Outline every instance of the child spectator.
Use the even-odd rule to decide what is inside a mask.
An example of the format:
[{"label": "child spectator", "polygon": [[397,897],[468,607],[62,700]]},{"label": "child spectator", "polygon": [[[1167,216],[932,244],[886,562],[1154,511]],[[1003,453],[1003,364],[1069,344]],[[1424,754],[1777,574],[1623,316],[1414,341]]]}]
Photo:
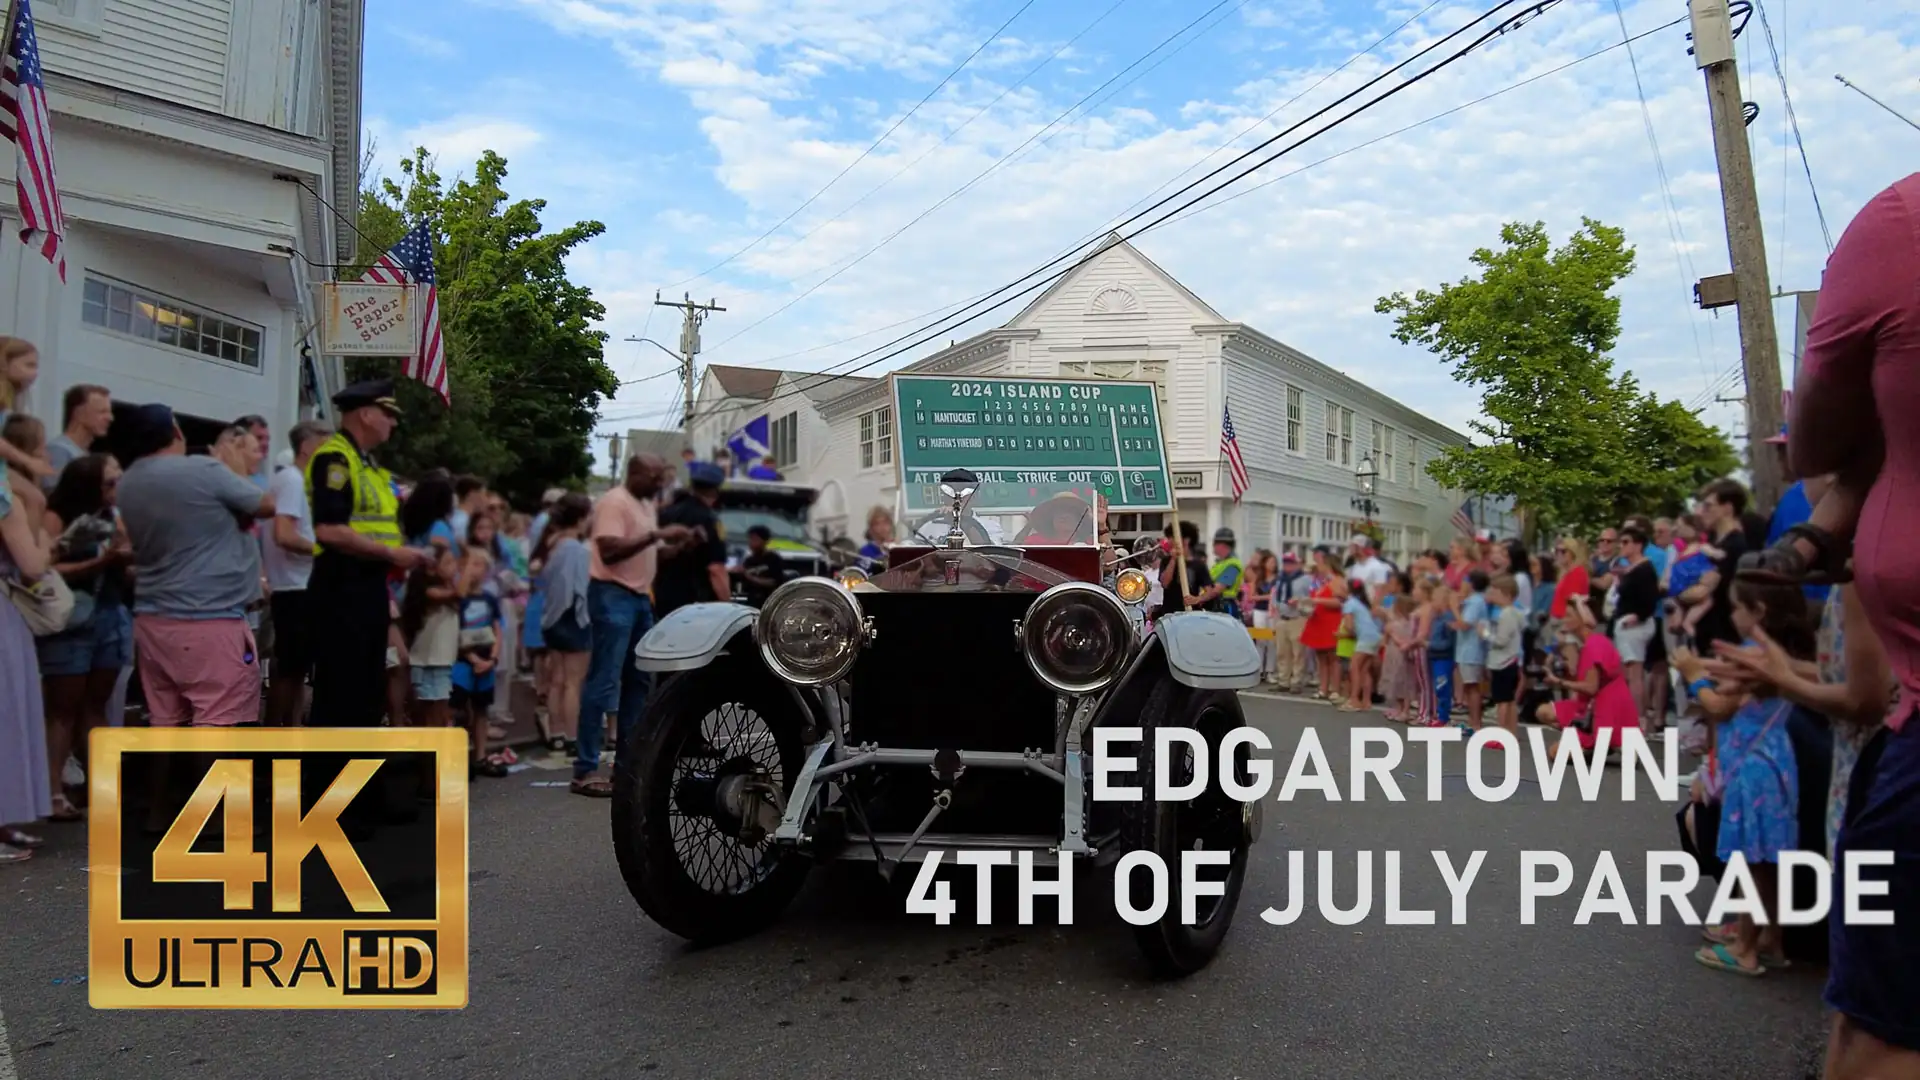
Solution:
[{"label": "child spectator", "polygon": [[434,560],[420,564],[410,574],[402,603],[400,629],[409,654],[411,683],[416,709],[416,722],[427,727],[451,726],[452,669],[459,655],[460,619],[455,607],[459,570],[457,559],[449,549],[441,548]]},{"label": "child spectator", "polygon": [[1368,596],[1366,583],[1357,578],[1348,582],[1349,594],[1342,606],[1343,621],[1340,638],[1344,646],[1350,643],[1349,655],[1350,669],[1348,701],[1339,707],[1342,712],[1358,712],[1370,708],[1374,686],[1374,663],[1378,656],[1382,635],[1379,621],[1375,618]]},{"label": "child spectator", "polygon": [[768,527],[757,524],[749,527],[747,534],[748,552],[741,564],[742,585],[747,603],[756,608],[761,606],[782,581],[783,558],[769,548],[771,533]]},{"label": "child spectator", "polygon": [[1488,698],[1495,707],[1497,724],[1511,732],[1518,733],[1517,702],[1522,669],[1521,658],[1526,616],[1515,600],[1516,582],[1510,575],[1504,575],[1489,582],[1485,595],[1493,614],[1487,644],[1487,666],[1489,670],[1491,692]]},{"label": "child spectator", "polygon": [[1456,634],[1454,657],[1454,679],[1467,709],[1469,730],[1477,730],[1483,726],[1484,700],[1481,685],[1486,673],[1488,642],[1491,633],[1490,610],[1485,593],[1490,581],[1485,571],[1476,569],[1467,576],[1468,592],[1455,609],[1452,627]]},{"label": "child spectator", "polygon": [[459,580],[457,657],[451,673],[453,710],[462,716],[474,744],[474,772],[496,777],[505,776],[513,759],[510,750],[489,754],[490,739],[487,718],[495,698],[495,672],[503,630],[500,600],[488,587],[492,577],[493,561],[483,548],[470,545],[465,555]]},{"label": "child spectator", "polygon": [[1427,655],[1435,710],[1433,727],[1450,723],[1454,701],[1453,680],[1456,657],[1455,650],[1457,633],[1453,627],[1453,612],[1454,594],[1444,581],[1431,584],[1429,589]]}]

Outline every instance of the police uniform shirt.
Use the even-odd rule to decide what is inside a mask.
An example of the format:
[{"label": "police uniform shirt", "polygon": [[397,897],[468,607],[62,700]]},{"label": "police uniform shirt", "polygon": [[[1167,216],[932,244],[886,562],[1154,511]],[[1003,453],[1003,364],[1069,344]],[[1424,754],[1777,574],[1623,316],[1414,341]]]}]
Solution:
[{"label": "police uniform shirt", "polygon": [[[315,455],[310,465],[313,482],[310,498],[311,524],[316,528],[329,525],[351,525],[355,496],[349,463],[344,455],[336,450]],[[325,570],[337,574],[357,574],[384,580],[390,568],[386,562],[335,552],[323,543],[314,563],[315,571]],[[363,463],[371,465],[372,459],[354,443]],[[353,444],[352,434],[342,431],[340,436]]]},{"label": "police uniform shirt", "polygon": [[689,492],[684,492],[660,514],[660,525],[683,525],[696,531],[696,537],[673,556],[660,559],[654,586],[656,618],[691,603],[709,602],[726,598],[713,596],[708,567],[727,564],[728,558],[724,529],[716,512]]}]

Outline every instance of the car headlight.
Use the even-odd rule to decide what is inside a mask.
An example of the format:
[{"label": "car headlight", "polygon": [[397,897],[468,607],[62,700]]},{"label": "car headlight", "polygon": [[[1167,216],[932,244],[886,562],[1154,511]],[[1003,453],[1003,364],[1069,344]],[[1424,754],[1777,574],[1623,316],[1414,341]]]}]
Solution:
[{"label": "car headlight", "polygon": [[1124,670],[1138,637],[1123,605],[1111,592],[1087,582],[1068,582],[1051,587],[1034,602],[1021,626],[1024,651],[1034,674],[1053,689],[1068,694],[1092,694],[1109,686]]},{"label": "car headlight", "polygon": [[847,586],[825,577],[801,577],[778,587],[764,603],[755,630],[763,659],[775,674],[799,685],[823,685],[842,679],[851,671],[865,639],[864,619],[857,600]]},{"label": "car headlight", "polygon": [[1119,572],[1116,579],[1115,592],[1122,601],[1130,605],[1142,603],[1150,592],[1150,580],[1145,572],[1136,568],[1127,568]]},{"label": "car headlight", "polygon": [[869,581],[869,575],[862,569],[855,567],[848,567],[840,571],[836,576],[839,582],[850,589],[865,584]]}]

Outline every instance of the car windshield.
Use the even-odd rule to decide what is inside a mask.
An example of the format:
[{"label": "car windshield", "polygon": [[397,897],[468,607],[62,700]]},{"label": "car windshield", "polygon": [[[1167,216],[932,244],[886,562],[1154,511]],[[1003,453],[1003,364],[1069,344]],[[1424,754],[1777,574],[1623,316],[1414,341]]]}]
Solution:
[{"label": "car windshield", "polygon": [[[1066,546],[1095,544],[1097,537],[1096,514],[1093,504],[1073,494],[1063,494],[1045,500],[1025,514],[986,514],[967,512],[962,515],[962,527],[971,545]],[[912,520],[907,542],[940,546],[952,528],[952,513],[944,510]]]},{"label": "car windshield", "polygon": [[921,593],[992,592],[1038,593],[1076,578],[1030,559],[1022,549],[1002,546],[985,546],[960,549],[939,549],[886,570],[852,587],[854,592],[914,592]]},{"label": "car windshield", "polygon": [[803,542],[808,542],[805,521],[774,509],[746,506],[723,506],[717,511],[728,536],[744,540],[750,528],[757,525],[766,527],[772,538]]}]

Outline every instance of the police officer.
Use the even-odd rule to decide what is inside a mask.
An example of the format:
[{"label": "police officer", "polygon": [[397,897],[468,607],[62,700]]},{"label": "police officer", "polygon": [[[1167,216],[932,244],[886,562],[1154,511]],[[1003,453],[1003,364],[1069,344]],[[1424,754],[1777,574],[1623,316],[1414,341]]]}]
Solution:
[{"label": "police officer", "polygon": [[1213,537],[1213,547],[1216,560],[1211,569],[1213,583],[1221,590],[1222,610],[1236,618],[1240,616],[1239,602],[1244,568],[1242,561],[1235,553],[1236,537],[1232,529],[1224,527],[1217,530]]},{"label": "police officer", "polygon": [[315,450],[306,467],[305,482],[317,545],[309,586],[313,597],[313,693],[310,724],[337,727],[380,726],[385,711],[390,613],[389,577],[411,570],[424,556],[404,545],[398,520],[399,498],[393,477],[373,460],[369,452],[390,437],[400,414],[391,379],[380,379],[350,385],[332,399],[339,413],[339,429]]}]

